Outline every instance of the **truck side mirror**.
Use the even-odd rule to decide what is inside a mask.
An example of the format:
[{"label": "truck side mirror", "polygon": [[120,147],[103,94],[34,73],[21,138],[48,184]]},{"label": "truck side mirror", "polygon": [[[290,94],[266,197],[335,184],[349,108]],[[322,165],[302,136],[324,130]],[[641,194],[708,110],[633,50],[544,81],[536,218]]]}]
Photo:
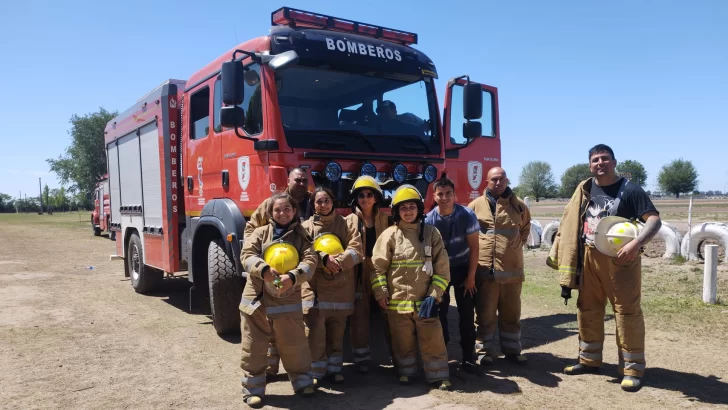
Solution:
[{"label": "truck side mirror", "polygon": [[244,96],[244,89],[243,85],[244,79],[244,72],[242,63],[239,61],[230,61],[222,63],[221,71],[223,105],[232,105],[236,106],[243,103]]},{"label": "truck side mirror", "polygon": [[478,138],[482,136],[482,123],[475,121],[469,121],[463,124],[463,136],[468,140]]},{"label": "truck side mirror", "polygon": [[482,88],[480,84],[471,82],[469,82],[463,86],[463,115],[466,120],[475,120],[481,118],[483,106]]},{"label": "truck side mirror", "polygon": [[223,127],[236,129],[244,124],[245,117],[244,110],[236,104],[231,106],[225,106],[220,108],[220,123]]}]

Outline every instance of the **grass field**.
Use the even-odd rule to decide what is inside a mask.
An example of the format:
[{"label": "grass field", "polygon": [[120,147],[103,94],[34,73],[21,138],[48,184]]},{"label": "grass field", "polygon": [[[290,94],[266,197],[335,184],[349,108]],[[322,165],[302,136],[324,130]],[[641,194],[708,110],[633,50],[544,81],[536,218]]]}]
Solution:
[{"label": "grass field", "polygon": [[[50,215],[0,215],[0,358],[0,403],[9,408],[243,408],[240,393],[240,337],[220,337],[215,333],[208,312],[200,309],[189,310],[189,283],[185,277],[165,279],[159,291],[145,295],[135,293],[124,275],[123,262],[108,258],[115,253],[114,243],[105,237],[93,237],[88,212]],[[315,398],[305,401],[295,396],[284,372],[279,374],[266,385],[267,408],[334,410],[376,408],[395,410],[420,409],[470,410],[484,408],[530,409],[535,408],[583,409],[605,407],[639,409],[668,408],[724,408],[728,403],[728,361],[722,353],[728,348],[728,306],[706,306],[701,301],[701,264],[644,258],[643,308],[645,312],[647,365],[646,386],[634,396],[619,390],[613,316],[605,317],[605,362],[601,375],[565,376],[561,370],[575,359],[579,345],[576,321],[576,291],[566,307],[560,297],[557,274],[545,266],[546,251],[538,250],[525,253],[527,277],[522,296],[521,337],[528,366],[519,366],[498,358],[481,379],[461,370],[457,310],[452,306],[448,313],[451,340],[447,346],[453,392],[430,391],[420,378],[411,386],[400,386],[389,362],[382,329],[386,325],[377,313],[372,316],[372,353],[375,363],[369,375],[360,375],[352,369],[349,341],[345,335],[345,385],[322,384]],[[721,265],[720,299],[728,300],[725,266]]]}]

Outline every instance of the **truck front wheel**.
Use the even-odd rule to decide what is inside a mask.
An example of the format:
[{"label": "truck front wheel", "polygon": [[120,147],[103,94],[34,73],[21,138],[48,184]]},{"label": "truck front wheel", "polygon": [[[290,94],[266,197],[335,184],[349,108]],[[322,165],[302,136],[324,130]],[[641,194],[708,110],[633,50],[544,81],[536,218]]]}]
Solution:
[{"label": "truck front wheel", "polygon": [[137,293],[147,293],[155,290],[158,286],[162,279],[162,272],[155,269],[144,264],[144,254],[142,244],[138,234],[133,233],[130,238],[128,246],[127,256],[128,270],[130,274],[131,284]]},{"label": "truck front wheel", "polygon": [[226,334],[240,331],[240,321],[239,304],[242,297],[243,281],[242,277],[236,275],[235,264],[231,257],[226,253],[223,241],[219,239],[211,242],[208,247],[208,273],[211,313],[214,327],[218,334]]}]

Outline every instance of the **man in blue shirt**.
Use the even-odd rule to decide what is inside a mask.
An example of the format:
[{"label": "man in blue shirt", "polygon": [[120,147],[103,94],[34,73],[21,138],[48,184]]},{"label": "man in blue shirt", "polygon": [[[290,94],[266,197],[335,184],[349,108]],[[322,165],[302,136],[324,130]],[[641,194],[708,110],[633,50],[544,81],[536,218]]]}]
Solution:
[{"label": "man in blue shirt", "polygon": [[447,316],[450,299],[450,287],[454,287],[456,301],[459,317],[459,326],[464,370],[482,376],[484,371],[475,363],[474,351],[476,335],[474,324],[474,295],[476,291],[475,276],[478,265],[479,235],[480,226],[475,213],[470,209],[455,203],[454,185],[453,181],[447,178],[441,178],[435,182],[433,186],[435,203],[438,205],[426,215],[425,223],[435,226],[440,231],[449,257],[451,281],[439,306],[439,315],[446,345],[449,340]]}]

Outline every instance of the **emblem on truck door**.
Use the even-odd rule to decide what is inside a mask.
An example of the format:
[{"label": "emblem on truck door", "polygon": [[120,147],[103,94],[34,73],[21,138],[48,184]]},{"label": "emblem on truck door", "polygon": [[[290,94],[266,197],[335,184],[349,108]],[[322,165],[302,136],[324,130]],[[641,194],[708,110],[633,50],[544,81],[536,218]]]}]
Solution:
[{"label": "emblem on truck door", "polygon": [[203,167],[202,165],[203,161],[203,157],[198,157],[197,165],[198,175],[198,194],[199,196],[203,196],[203,182],[202,177]]},{"label": "emblem on truck door", "polygon": [[242,190],[246,190],[249,184],[250,178],[250,160],[248,156],[241,156],[243,157],[238,157],[237,161],[238,167],[238,179],[240,186]]},{"label": "emblem on truck door", "polygon": [[482,181],[482,166],[481,162],[477,161],[468,161],[468,181],[472,189],[478,189]]}]

